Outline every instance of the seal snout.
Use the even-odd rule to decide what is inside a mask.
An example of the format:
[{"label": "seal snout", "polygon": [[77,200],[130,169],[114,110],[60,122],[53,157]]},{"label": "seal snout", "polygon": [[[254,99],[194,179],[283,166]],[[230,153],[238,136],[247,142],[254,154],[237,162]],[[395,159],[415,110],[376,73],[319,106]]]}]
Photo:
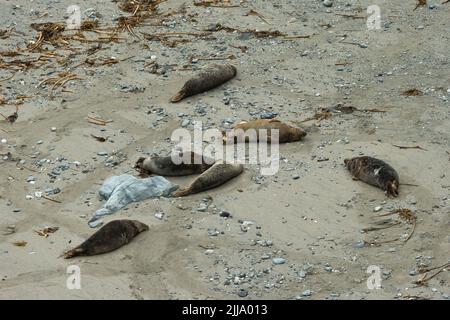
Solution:
[{"label": "seal snout", "polygon": [[139,233],[145,231],[149,230],[149,226],[139,221],[135,220],[133,220],[133,223],[136,227]]},{"label": "seal snout", "polygon": [[292,141],[297,141],[301,139],[307,135],[306,131],[303,130],[299,128],[292,128]]},{"label": "seal snout", "polygon": [[400,194],[399,193],[398,189],[399,185],[398,181],[394,180],[393,181],[389,181],[386,186],[386,191],[388,196],[395,197],[396,197]]}]

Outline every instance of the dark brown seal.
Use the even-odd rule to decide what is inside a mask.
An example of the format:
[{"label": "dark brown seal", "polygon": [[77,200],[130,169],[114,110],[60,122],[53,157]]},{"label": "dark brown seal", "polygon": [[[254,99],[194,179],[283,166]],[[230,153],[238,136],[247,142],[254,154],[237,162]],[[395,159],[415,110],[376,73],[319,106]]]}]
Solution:
[{"label": "dark brown seal", "polygon": [[[139,158],[134,167],[142,174],[154,174],[164,176],[181,176],[202,173],[208,169],[214,164],[214,160],[194,153],[195,152],[189,152],[189,163],[184,163],[177,164],[173,161],[171,156],[164,157],[158,156],[153,156],[146,158]],[[180,157],[182,157],[186,154],[180,153]]]},{"label": "dark brown seal", "polygon": [[388,196],[397,197],[399,190],[399,177],[397,171],[384,161],[371,157],[363,156],[343,160],[346,166],[353,176],[353,180],[360,180],[374,186],[376,186],[384,190]]},{"label": "dark brown seal", "polygon": [[[226,137],[224,137],[224,142],[231,141],[239,141],[238,136],[245,137],[245,141],[248,142],[256,142],[260,140],[260,130],[267,130],[267,142],[270,143],[271,141],[271,130],[279,130],[279,143],[283,143],[299,141],[308,134],[303,130],[284,123],[277,119],[257,119],[259,120],[245,121],[239,123],[235,126],[231,132],[227,133]],[[257,141],[251,141],[248,134],[250,129],[254,129],[256,131],[256,135]]]},{"label": "dark brown seal", "polygon": [[136,220],[114,220],[105,225],[91,236],[84,242],[75,248],[64,253],[63,257],[66,259],[78,256],[91,256],[109,252],[115,250],[128,243],[138,234],[149,229],[148,226]]},{"label": "dark brown seal", "polygon": [[186,82],[182,88],[176,95],[171,98],[170,102],[178,102],[187,97],[201,93],[207,91],[216,87],[224,83],[233,78],[236,74],[236,68],[233,66],[228,64],[224,65],[214,64],[209,66],[202,71],[197,75]]},{"label": "dark brown seal", "polygon": [[199,176],[186,188],[181,189],[173,194],[174,197],[180,197],[201,192],[207,190],[217,187],[223,184],[233,178],[237,176],[243,172],[243,165],[239,164],[234,164],[216,163],[214,165]]}]

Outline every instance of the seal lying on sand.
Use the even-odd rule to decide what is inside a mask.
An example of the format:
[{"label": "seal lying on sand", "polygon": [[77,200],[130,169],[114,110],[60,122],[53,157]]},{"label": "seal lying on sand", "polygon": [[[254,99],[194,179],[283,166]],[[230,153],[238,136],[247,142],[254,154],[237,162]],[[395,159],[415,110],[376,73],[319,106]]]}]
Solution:
[{"label": "seal lying on sand", "polygon": [[187,97],[197,94],[201,93],[214,88],[224,83],[233,78],[236,74],[236,68],[233,66],[228,64],[224,65],[214,64],[209,66],[203,70],[197,75],[186,82],[182,88],[176,95],[171,98],[170,102],[178,102]]},{"label": "seal lying on sand", "polygon": [[243,165],[239,164],[234,164],[216,163],[214,165],[199,176],[186,188],[184,188],[172,194],[173,197],[180,197],[201,192],[207,190],[217,187],[223,184],[229,180],[237,176],[243,172]]},{"label": "seal lying on sand", "polygon": [[109,252],[115,250],[128,243],[138,234],[149,229],[147,225],[135,220],[114,220],[105,225],[91,236],[84,242],[75,248],[64,253],[63,257],[66,259],[78,256],[90,256]]},{"label": "seal lying on sand", "polygon": [[[173,161],[171,156],[163,157],[158,156],[154,156],[146,158],[139,158],[136,163],[134,168],[135,168],[142,174],[154,174],[164,176],[181,176],[194,174],[198,174],[202,173],[208,169],[214,164],[214,160],[209,158],[198,155],[193,152],[188,152],[190,153],[189,157],[190,161],[189,163],[185,163],[175,164]],[[182,153],[179,154],[181,159],[183,157]],[[195,163],[200,161],[202,163]]]},{"label": "seal lying on sand", "polygon": [[267,130],[267,142],[271,143],[271,129],[279,129],[279,143],[282,143],[298,141],[307,135],[305,131],[299,128],[294,127],[282,122],[277,119],[258,119],[260,120],[244,121],[239,123],[235,126],[231,132],[227,133],[224,137],[224,143],[228,141],[239,141],[237,137],[245,135],[245,142],[249,142],[249,138],[247,130],[252,129],[256,130],[257,141],[250,141],[253,142],[257,142],[260,138],[260,134],[259,130]]},{"label": "seal lying on sand", "polygon": [[384,190],[388,196],[397,197],[399,190],[399,177],[397,172],[390,165],[383,161],[378,159],[366,156],[362,156],[343,160],[346,166],[353,176],[353,180],[360,180],[374,186],[376,186]]}]

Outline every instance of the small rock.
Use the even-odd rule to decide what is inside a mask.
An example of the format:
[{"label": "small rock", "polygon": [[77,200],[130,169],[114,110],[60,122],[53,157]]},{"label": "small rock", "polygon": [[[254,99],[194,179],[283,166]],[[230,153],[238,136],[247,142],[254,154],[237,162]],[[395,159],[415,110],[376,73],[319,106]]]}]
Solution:
[{"label": "small rock", "polygon": [[162,220],[164,216],[164,213],[162,212],[158,212],[153,215],[157,218],[157,219]]},{"label": "small rock", "polygon": [[379,212],[382,208],[382,206],[378,206],[374,208],[374,212]]},{"label": "small rock", "polygon": [[331,0],[324,0],[323,3],[324,6],[327,7],[332,7],[333,3],[333,1]]},{"label": "small rock", "polygon": [[246,297],[248,295],[248,291],[244,289],[240,289],[238,292],[238,296],[244,298],[242,297]]},{"label": "small rock", "polygon": [[308,289],[302,292],[302,296],[311,296],[312,295],[312,291]]},{"label": "small rock", "polygon": [[353,248],[355,248],[359,249],[365,247],[365,242],[362,240],[361,240],[357,241],[357,242],[353,244]]},{"label": "small rock", "polygon": [[231,216],[231,214],[229,212],[225,211],[221,211],[219,215],[221,216],[219,217],[230,218]]},{"label": "small rock", "polygon": [[207,210],[208,206],[207,204],[203,203],[201,203],[196,209],[196,211],[203,212]]},{"label": "small rock", "polygon": [[278,265],[284,264],[287,261],[283,258],[275,258],[273,259],[272,260],[273,264]]}]

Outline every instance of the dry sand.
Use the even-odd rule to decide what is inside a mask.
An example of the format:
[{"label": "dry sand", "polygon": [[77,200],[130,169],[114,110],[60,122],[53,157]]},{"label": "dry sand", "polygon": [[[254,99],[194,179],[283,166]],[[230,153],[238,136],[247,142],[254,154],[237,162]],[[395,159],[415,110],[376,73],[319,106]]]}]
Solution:
[{"label": "dry sand", "polygon": [[[450,261],[450,189],[449,164],[450,140],[450,91],[449,52],[450,4],[428,1],[436,7],[421,7],[413,11],[416,1],[336,1],[329,9],[319,1],[245,1],[235,8],[193,6],[192,1],[167,1],[159,6],[159,14],[134,29],[134,33],[191,32],[199,33],[217,23],[240,30],[278,30],[289,35],[312,35],[307,39],[258,38],[237,32],[217,31],[203,37],[180,36],[191,41],[171,47],[165,43],[138,38],[126,31],[119,33],[120,43],[104,43],[101,49],[89,57],[85,51],[96,44],[68,41],[74,51],[46,44],[42,47],[59,54],[39,66],[16,72],[0,67],[0,79],[14,78],[0,82],[0,93],[8,101],[0,107],[1,114],[9,115],[15,110],[14,99],[21,95],[30,96],[20,106],[18,120],[13,124],[0,121],[1,154],[11,153],[15,161],[0,159],[0,299],[233,299],[247,291],[246,299],[449,299],[449,271],[442,272],[422,287],[413,283],[422,276],[418,269],[437,267]],[[104,220],[135,218],[151,226],[126,247],[105,255],[67,260],[58,258],[62,252],[86,239],[93,231],[86,222],[101,205],[97,195],[99,186],[109,176],[136,172],[131,168],[138,157],[153,153],[168,154],[173,144],[168,141],[174,129],[200,119],[207,127],[223,129],[240,121],[260,117],[263,111],[276,113],[278,118],[294,124],[338,103],[363,109],[381,109],[386,113],[358,112],[334,115],[328,120],[301,123],[309,134],[303,141],[280,146],[280,171],[274,176],[259,177],[258,166],[248,165],[242,175],[218,189],[179,199],[156,199],[133,204]],[[26,50],[26,45],[39,35],[29,24],[39,22],[64,22],[65,11],[73,1],[0,1],[1,30],[15,29],[0,38],[1,52],[24,49],[18,57],[1,57],[0,63],[17,59],[38,59],[40,52]],[[381,190],[353,180],[343,165],[344,158],[363,154],[382,158],[398,170],[402,182],[419,186],[401,186],[399,198],[389,200]],[[229,57],[238,70],[237,78],[216,89],[172,105],[167,101],[195,71],[214,61],[190,59],[194,57]],[[385,240],[401,237],[413,230],[409,223],[363,234],[361,229],[371,226],[375,216],[399,208],[409,208],[417,215],[417,226],[410,240],[357,248],[358,241]],[[113,1],[78,1],[82,11],[94,7],[102,27],[115,25],[117,16],[124,15]],[[344,17],[341,13],[365,17],[368,4],[381,6],[382,30],[367,30],[366,19]],[[51,92],[51,84],[37,87],[40,82],[68,69],[84,79],[70,81]],[[66,289],[66,267],[77,264],[81,269],[81,290]],[[368,290],[366,268],[374,265],[381,269],[382,289]],[[100,66],[79,65],[87,58],[99,60],[114,56],[120,63]],[[50,196],[61,204],[41,198],[25,199],[49,188],[60,188],[61,192]],[[51,225],[60,229],[46,238],[33,231]],[[88,114],[111,121],[105,127],[87,122]],[[415,88],[424,92],[419,96],[401,96],[402,91]],[[109,137],[103,144],[93,139],[90,134]],[[184,186],[192,177],[170,179]],[[400,149],[392,145],[419,146],[425,149]],[[285,264],[273,265],[272,258],[285,258]],[[152,55],[160,67],[152,74]],[[221,218],[220,211],[230,212],[233,218]],[[21,240],[28,242],[23,248],[11,243]],[[154,213],[164,212],[163,221],[154,217]],[[252,221],[245,233],[241,222]],[[251,9],[264,16],[246,15]],[[107,159],[115,152],[116,165]],[[103,35],[86,32],[87,36],[93,38]],[[5,232],[13,224],[15,233]],[[31,174],[36,183],[26,182]],[[208,236],[215,228],[220,234]]]}]

